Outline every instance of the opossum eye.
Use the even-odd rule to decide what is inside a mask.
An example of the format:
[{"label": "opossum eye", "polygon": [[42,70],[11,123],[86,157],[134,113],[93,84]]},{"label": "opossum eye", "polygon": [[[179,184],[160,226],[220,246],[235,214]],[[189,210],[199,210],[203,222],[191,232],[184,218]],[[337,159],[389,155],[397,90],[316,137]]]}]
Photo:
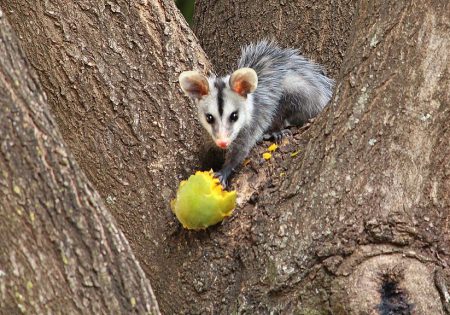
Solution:
[{"label": "opossum eye", "polygon": [[210,124],[214,123],[214,117],[210,114],[209,113],[205,115],[206,119],[206,121]]},{"label": "opossum eye", "polygon": [[236,122],[238,119],[238,114],[236,111],[234,112],[230,115],[229,120],[232,122]]}]

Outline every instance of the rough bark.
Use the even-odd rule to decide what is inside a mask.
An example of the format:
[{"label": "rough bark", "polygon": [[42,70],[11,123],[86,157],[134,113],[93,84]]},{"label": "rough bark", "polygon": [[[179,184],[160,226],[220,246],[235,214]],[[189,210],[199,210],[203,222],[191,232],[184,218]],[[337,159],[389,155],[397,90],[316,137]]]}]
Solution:
[{"label": "rough bark", "polygon": [[[162,10],[153,2],[127,5],[122,2],[96,14],[68,3],[54,10],[47,1],[34,13],[25,1],[7,0],[15,26],[28,53],[44,82],[54,82],[45,86],[53,108],[63,105],[66,111],[83,108],[83,104],[96,104],[85,113],[82,130],[97,135],[81,138],[79,131],[66,128],[66,137],[91,178],[113,210],[152,282],[164,313],[284,313],[317,314],[324,313],[347,314],[376,313],[396,307],[422,314],[440,314],[448,304],[449,233],[448,228],[450,201],[449,120],[448,3],[436,1],[386,3],[379,1],[361,1],[352,23],[353,30],[348,42],[333,104],[304,132],[300,132],[278,151],[271,162],[260,161],[262,147],[254,149],[249,164],[233,179],[239,193],[240,209],[224,224],[199,233],[182,230],[169,213],[167,204],[177,186],[177,176],[185,177],[196,164],[194,145],[197,129],[185,128],[193,125],[192,110],[180,96],[174,83],[178,70],[195,66],[199,58],[181,67],[186,55],[201,54],[193,36],[191,46],[185,38],[191,36],[169,2],[162,2]],[[111,46],[99,44],[110,36],[123,39],[143,36],[142,53],[155,54],[160,61],[159,76],[142,75],[140,81],[125,75],[127,80],[104,84],[130,70],[128,60],[136,53],[136,49],[124,48],[121,56],[107,53]],[[114,102],[115,88],[124,91],[123,81],[158,87],[147,95],[134,88],[134,99],[125,93],[118,106]],[[48,29],[62,30],[70,42],[58,41],[60,51],[35,48],[53,39]],[[64,60],[72,61],[72,72],[78,75],[67,85],[75,91],[68,102],[58,91],[66,86]],[[67,52],[71,46],[98,57],[89,68]],[[179,54],[172,54],[161,45],[144,44],[148,37],[153,39],[174,38],[170,45],[183,47]],[[77,126],[76,116],[58,113],[58,123]],[[93,35],[78,25],[87,25],[86,16],[102,27]],[[152,20],[140,18],[148,5],[155,12],[164,12]],[[137,154],[149,144],[153,146],[147,161]],[[141,98],[151,104],[153,110],[144,113]],[[138,140],[129,135],[130,130],[141,130]],[[183,154],[168,156],[169,162],[164,164],[162,158],[178,150]],[[168,26],[160,27],[161,17],[169,17]],[[117,15],[113,11],[120,12],[121,28],[115,27]],[[105,98],[87,98],[93,91]],[[100,68],[115,74],[107,78]],[[161,123],[161,129],[152,126],[153,121]],[[336,48],[336,61],[343,50]],[[180,128],[179,135],[168,127]],[[156,144],[171,140],[166,147]],[[187,144],[175,140],[183,136]],[[133,116],[142,118],[134,125]],[[298,155],[291,157],[291,151],[299,151]],[[143,73],[150,70],[136,66]],[[170,113],[163,111],[169,103]],[[36,39],[33,30],[40,30]]]},{"label": "rough bark", "polygon": [[159,314],[158,307],[149,282],[131,251],[127,241],[98,195],[79,168],[72,155],[68,152],[51,114],[37,77],[30,68],[3,13],[0,8],[0,235],[0,314],[123,314],[128,313]]},{"label": "rough bark", "polygon": [[349,0],[338,0],[316,1],[300,0],[292,1],[280,0],[258,1],[236,0],[196,0],[194,16],[194,29],[201,45],[209,57],[218,73],[228,72],[235,69],[240,52],[240,47],[250,42],[265,38],[273,38],[282,45],[299,48],[304,55],[324,65],[332,77],[337,77],[352,30],[352,23],[356,2]]},{"label": "rough bark", "polygon": [[[253,195],[251,199],[255,204],[246,204],[230,222],[206,239],[188,239],[191,251],[181,275],[191,275],[196,270],[209,270],[191,278],[200,294],[195,299],[199,305],[222,298],[227,308],[211,302],[211,309],[227,312],[270,312],[312,314],[385,314],[403,309],[405,314],[442,314],[448,311],[449,262],[450,175],[449,84],[449,3],[442,1],[384,3],[380,1],[361,1],[354,22],[354,33],[347,50],[333,102],[302,137],[282,149],[275,164],[268,169],[260,167],[256,158],[254,169],[244,169],[238,180],[238,191]],[[298,151],[299,155],[293,161],[288,151]]]},{"label": "rough bark", "polygon": [[180,180],[198,168],[198,153],[203,134],[197,123],[194,107],[182,94],[178,86],[178,75],[183,70],[197,68],[202,71],[208,66],[205,56],[172,0],[158,1],[52,1],[0,0],[15,30],[20,36],[24,50],[38,73],[54,115],[66,142],[89,179],[102,196],[130,243],[134,252],[150,279],[158,299],[167,299],[165,303],[170,304],[173,298],[164,294],[173,284],[164,255],[167,248],[167,234],[177,226],[169,209],[169,203]]}]

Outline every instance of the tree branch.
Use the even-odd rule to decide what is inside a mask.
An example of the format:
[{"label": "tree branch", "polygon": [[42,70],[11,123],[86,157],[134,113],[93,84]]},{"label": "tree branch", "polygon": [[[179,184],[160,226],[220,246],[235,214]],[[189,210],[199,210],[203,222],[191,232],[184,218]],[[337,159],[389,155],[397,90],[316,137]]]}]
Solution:
[{"label": "tree branch", "polygon": [[0,200],[0,250],[0,308],[3,312],[12,314],[23,312],[36,314],[53,313],[96,313],[120,314],[133,312],[159,314],[158,306],[148,280],[133,255],[126,239],[117,228],[114,220],[104,206],[100,198],[80,170],[72,155],[68,153],[56,125],[50,113],[38,79],[29,66],[3,13],[0,8]]}]

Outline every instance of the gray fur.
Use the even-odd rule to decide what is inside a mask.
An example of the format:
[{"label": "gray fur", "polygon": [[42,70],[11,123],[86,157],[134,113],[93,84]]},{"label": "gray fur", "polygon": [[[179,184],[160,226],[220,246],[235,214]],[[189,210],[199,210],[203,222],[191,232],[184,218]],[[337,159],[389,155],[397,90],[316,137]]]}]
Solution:
[{"label": "gray fur", "polygon": [[258,87],[254,93],[254,117],[259,117],[253,122],[257,125],[254,133],[259,139],[266,131],[283,129],[284,125],[273,126],[273,123],[288,121],[290,125],[301,125],[311,118],[315,117],[326,105],[331,98],[334,81],[325,76],[322,67],[309,61],[299,54],[297,49],[282,49],[272,42],[262,41],[255,44],[251,44],[242,49],[242,54],[237,68],[247,67],[253,68],[258,76]]},{"label": "gray fur", "polygon": [[[252,68],[257,74],[258,80],[257,89],[246,97],[242,97],[230,89],[229,77],[219,78],[209,77],[210,95],[202,99],[198,100],[200,120],[212,137],[216,139],[215,130],[227,128],[234,134],[230,136],[232,142],[228,147],[225,163],[218,174],[222,183],[226,186],[228,177],[245,158],[256,143],[267,133],[279,131],[290,125],[301,125],[309,119],[314,117],[324,108],[331,98],[334,81],[325,75],[322,67],[307,60],[295,49],[282,49],[273,42],[267,41],[262,41],[244,47],[237,68]],[[229,113],[237,110],[243,121],[238,121],[234,124],[229,124],[226,120],[227,116],[222,121],[218,116],[213,126],[207,126],[203,117],[207,112],[217,113],[219,108],[222,116],[222,111]],[[216,90],[219,85],[221,87],[220,91]],[[224,99],[219,99],[213,95],[219,96]],[[218,85],[217,81],[223,83]]]}]

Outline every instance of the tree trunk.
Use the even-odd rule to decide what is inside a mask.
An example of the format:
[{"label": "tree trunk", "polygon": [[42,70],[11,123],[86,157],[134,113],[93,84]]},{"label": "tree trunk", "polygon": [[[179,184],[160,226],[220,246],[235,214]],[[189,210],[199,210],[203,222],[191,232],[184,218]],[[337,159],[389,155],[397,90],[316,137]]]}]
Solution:
[{"label": "tree trunk", "polygon": [[0,309],[2,314],[105,314],[146,313],[159,314],[158,307],[149,282],[132,253],[127,241],[95,191],[80,170],[72,155],[68,153],[48,107],[38,79],[30,68],[4,15],[0,8],[0,234]]},{"label": "tree trunk", "polygon": [[196,0],[194,16],[194,30],[201,45],[210,58],[218,73],[222,74],[235,68],[240,54],[240,47],[250,42],[263,38],[274,38],[282,45],[298,48],[306,56],[324,65],[331,76],[337,77],[352,30],[352,22],[355,10],[356,2],[348,0],[307,1],[303,0],[290,1],[282,0],[258,1],[236,0]]},{"label": "tree trunk", "polygon": [[203,134],[197,122],[194,107],[182,94],[178,85],[178,75],[183,70],[197,68],[202,71],[208,69],[209,63],[190,30],[172,1],[106,1],[60,1],[0,0],[15,30],[20,36],[24,50],[39,76],[56,120],[66,142],[89,179],[100,193],[128,239],[135,254],[149,277],[158,299],[164,304],[171,304],[174,297],[164,293],[176,284],[177,275],[167,270],[167,238],[177,227],[168,205],[180,181],[199,167],[199,148],[203,142]]},{"label": "tree trunk", "polygon": [[[195,147],[199,142],[199,129],[194,123],[194,109],[181,95],[175,82],[179,71],[206,63],[193,37],[178,16],[170,2],[143,1],[139,4],[108,4],[106,8],[87,1],[79,6],[68,3],[59,6],[38,2],[38,11],[24,0],[0,0],[6,6],[29,57],[44,82],[49,101],[65,131],[64,135],[89,177],[109,204],[151,280],[163,313],[237,313],[363,314],[390,313],[395,309],[418,314],[442,314],[448,306],[448,291],[450,182],[449,121],[448,2],[436,1],[385,3],[381,1],[361,1],[355,14],[350,3],[340,4],[342,20],[331,13],[333,2],[323,4],[329,11],[315,4],[312,11],[298,11],[298,20],[308,22],[304,32],[316,25],[312,12],[327,12],[339,21],[335,24],[320,18],[321,26],[337,25],[338,39],[329,41],[334,31],[323,33],[323,45],[317,56],[313,55],[314,41],[302,48],[305,54],[325,63],[336,74],[345,49],[345,56],[332,103],[309,128],[302,129],[267,162],[261,159],[264,144],[253,151],[249,162],[233,180],[239,194],[239,208],[229,221],[202,232],[187,232],[177,225],[167,206],[181,177],[186,177],[198,164]],[[225,55],[238,54],[231,40],[223,39]],[[284,31],[287,45],[297,46],[296,32]],[[273,19],[264,19],[260,26],[269,34]],[[148,64],[142,65],[141,55],[148,56]],[[246,18],[244,9],[239,9],[240,19]],[[54,40],[58,49],[50,48]]]},{"label": "tree trunk", "polygon": [[[269,312],[313,314],[329,313],[338,314],[442,314],[449,311],[449,233],[450,199],[449,60],[449,3],[441,1],[385,3],[381,1],[361,1],[353,22],[353,34],[349,42],[332,104],[298,140],[282,149],[275,164],[265,169],[256,164],[257,176],[251,168],[240,173],[238,189],[250,193],[260,192],[255,205],[245,205],[223,232],[227,237],[219,247],[201,242],[200,250],[216,260],[214,267],[207,267],[210,261],[200,265],[193,259],[186,263],[192,270],[184,270],[182,274],[189,274],[196,270],[214,270],[212,274],[207,272],[193,280],[207,285],[202,298],[216,301],[224,291],[229,313],[233,308],[241,313]],[[226,282],[221,287],[215,279],[224,279],[215,270],[226,270]],[[227,257],[237,262],[231,272],[226,262]],[[292,159],[288,151],[298,151],[299,155]],[[211,296],[210,286],[214,283],[216,295]]]}]

